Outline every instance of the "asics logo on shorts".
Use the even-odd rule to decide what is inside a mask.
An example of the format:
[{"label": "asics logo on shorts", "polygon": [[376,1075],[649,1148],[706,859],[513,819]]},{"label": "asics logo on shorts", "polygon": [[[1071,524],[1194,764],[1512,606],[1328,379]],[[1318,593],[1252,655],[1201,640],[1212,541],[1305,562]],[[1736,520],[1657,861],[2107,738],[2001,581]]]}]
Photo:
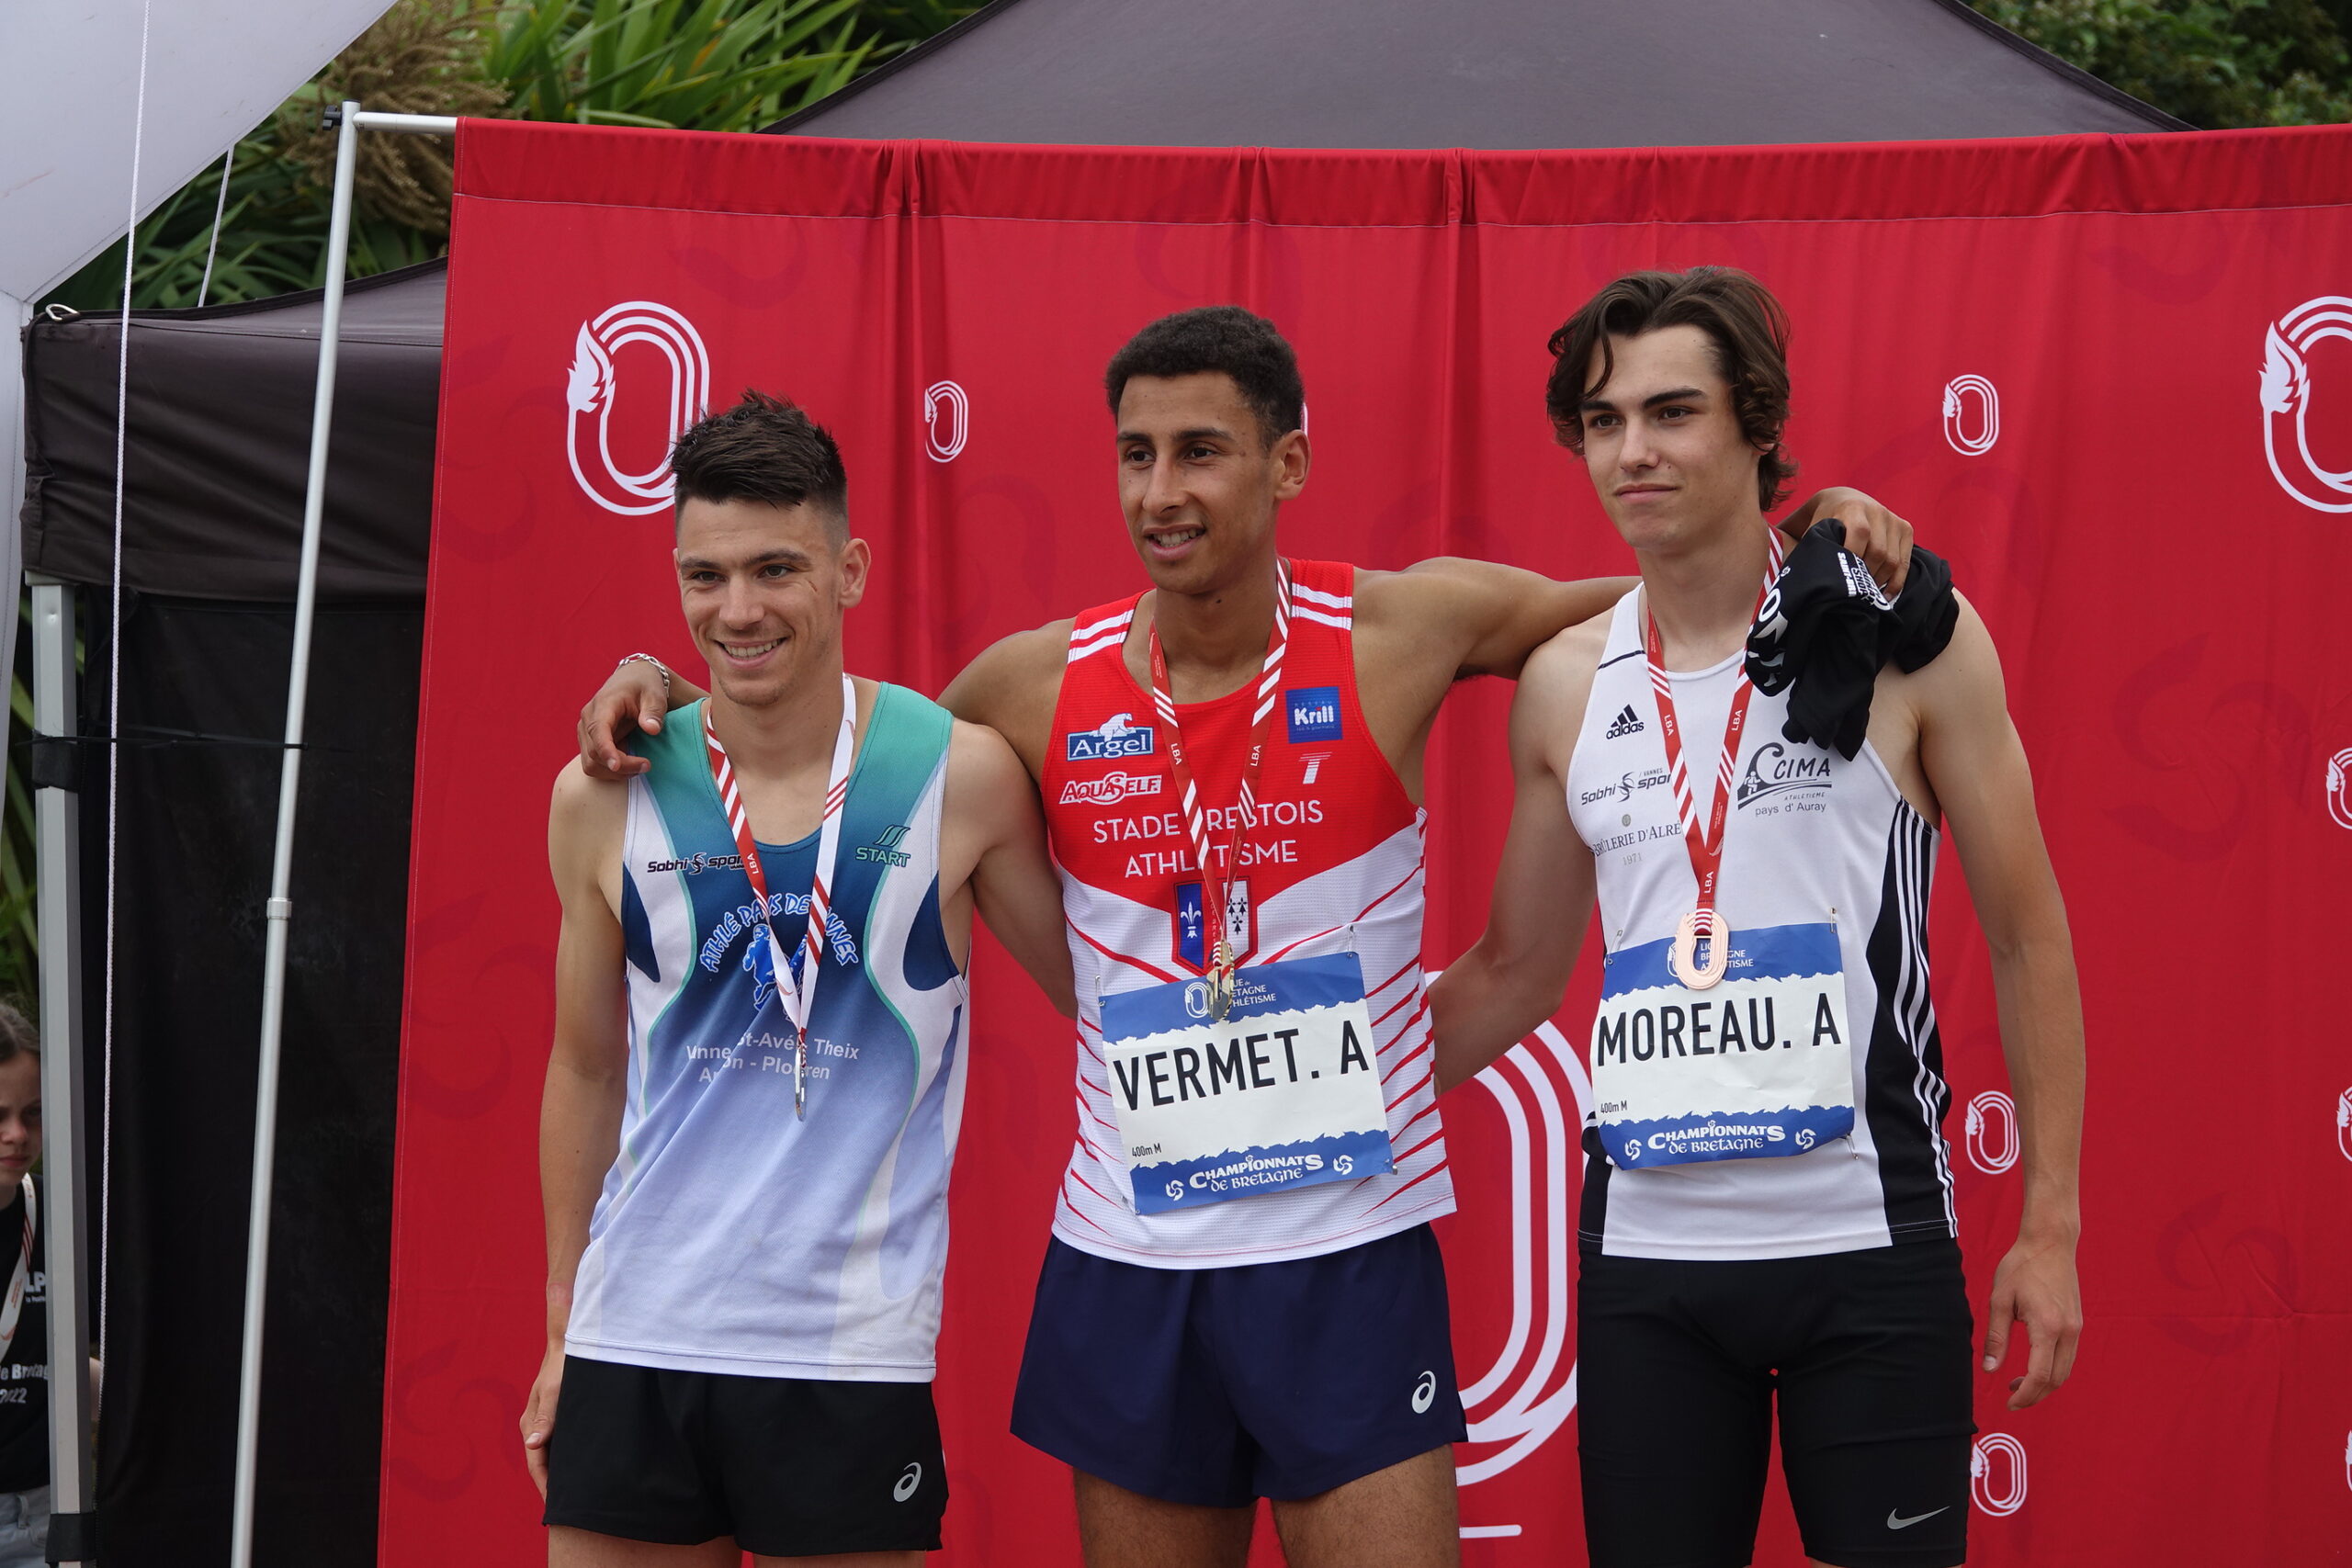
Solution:
[{"label": "asics logo on shorts", "polygon": [[919,1461],[911,1461],[891,1490],[895,1500],[903,1503],[910,1499],[919,1488],[922,1481],[922,1468]]},{"label": "asics logo on shorts", "polygon": [[1410,1401],[1413,1411],[1417,1414],[1426,1414],[1433,1404],[1436,1390],[1436,1381],[1433,1370],[1425,1371],[1414,1387]]}]

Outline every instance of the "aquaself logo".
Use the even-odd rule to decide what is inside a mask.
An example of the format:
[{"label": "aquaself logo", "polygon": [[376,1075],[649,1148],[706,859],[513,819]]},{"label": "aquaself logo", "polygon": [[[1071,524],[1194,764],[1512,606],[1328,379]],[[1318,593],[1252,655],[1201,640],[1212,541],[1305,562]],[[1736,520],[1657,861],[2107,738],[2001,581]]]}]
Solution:
[{"label": "aquaself logo", "polygon": [[1058,802],[1064,806],[1080,804],[1101,806],[1114,805],[1130,796],[1160,794],[1166,775],[1159,773],[1136,773],[1120,771],[1090,779],[1068,781]]},{"label": "aquaself logo", "polygon": [[1284,694],[1288,739],[1293,743],[1339,739],[1343,735],[1338,686],[1289,689]]},{"label": "aquaself logo", "polygon": [[1097,761],[1151,755],[1155,749],[1155,730],[1151,725],[1134,725],[1132,712],[1114,713],[1093,730],[1070,733],[1067,738],[1067,760],[1070,761]]},{"label": "aquaself logo", "polygon": [[887,827],[870,844],[857,848],[855,858],[861,862],[878,863],[897,868],[906,868],[910,863],[910,855],[898,849],[910,829],[905,823]]},{"label": "aquaself logo", "polygon": [[[707,412],[710,370],[708,353],[694,325],[676,310],[653,301],[633,300],[613,306],[579,328],[566,386],[566,443],[571,473],[582,491],[602,508],[621,514],[646,514],[667,509],[674,488],[667,456],[674,439]],[[641,470],[615,456],[611,422],[616,404],[621,349],[639,344],[651,346],[666,360],[670,376],[666,419],[656,445],[648,430],[640,452],[652,462]],[[650,356],[632,356],[632,363],[652,364]],[[645,400],[646,393],[632,393],[632,404]]]},{"label": "aquaself logo", "polygon": [[2334,513],[2352,513],[2352,468],[2331,470],[2313,453],[2308,422],[2312,401],[2310,354],[2314,344],[2332,339],[2352,341],[2352,298],[2323,296],[2309,300],[2290,310],[2267,328],[2259,388],[2266,454],[2274,479],[2290,495],[2312,509]]}]

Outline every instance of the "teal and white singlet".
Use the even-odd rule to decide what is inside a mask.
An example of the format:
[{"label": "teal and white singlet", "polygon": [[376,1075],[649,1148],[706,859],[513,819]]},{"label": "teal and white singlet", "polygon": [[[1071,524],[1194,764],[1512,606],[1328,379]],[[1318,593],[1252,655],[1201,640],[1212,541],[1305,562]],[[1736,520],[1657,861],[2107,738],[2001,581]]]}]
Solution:
[{"label": "teal and white singlet", "polygon": [[[565,1348],[573,1357],[683,1371],[843,1381],[925,1382],[932,1378],[947,1236],[946,1188],[962,1106],[967,983],[946,943],[938,902],[938,848],[951,716],[912,691],[883,684],[865,725],[843,808],[828,945],[809,1026],[808,1116],[794,1116],[792,1030],[781,1000],[751,966],[758,943],[752,897],[705,756],[699,705],[671,715],[662,733],[632,743],[653,767],[629,782],[622,886],[629,1032],[628,1082],[618,1157],[605,1179],[578,1274]],[[760,846],[775,919],[790,944],[804,928],[818,836],[785,847]]]}]

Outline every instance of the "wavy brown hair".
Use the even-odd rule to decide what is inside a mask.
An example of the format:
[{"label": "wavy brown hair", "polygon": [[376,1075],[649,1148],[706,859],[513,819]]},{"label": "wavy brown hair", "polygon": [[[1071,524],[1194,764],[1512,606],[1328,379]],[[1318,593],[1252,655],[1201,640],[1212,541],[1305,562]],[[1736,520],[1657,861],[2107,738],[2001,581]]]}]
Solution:
[{"label": "wavy brown hair", "polygon": [[1545,390],[1546,410],[1559,442],[1580,456],[1584,451],[1581,408],[1613,375],[1612,336],[1629,337],[1679,325],[1698,326],[1712,342],[1717,369],[1730,387],[1735,412],[1746,438],[1762,454],[1758,475],[1759,503],[1768,512],[1783,499],[1799,465],[1786,454],[1781,438],[1789,412],[1790,379],[1786,361],[1789,329],[1785,312],[1769,290],[1750,274],[1730,267],[1701,266],[1684,272],[1645,271],[1623,276],[1603,288],[1551,336],[1548,346],[1555,360]]}]

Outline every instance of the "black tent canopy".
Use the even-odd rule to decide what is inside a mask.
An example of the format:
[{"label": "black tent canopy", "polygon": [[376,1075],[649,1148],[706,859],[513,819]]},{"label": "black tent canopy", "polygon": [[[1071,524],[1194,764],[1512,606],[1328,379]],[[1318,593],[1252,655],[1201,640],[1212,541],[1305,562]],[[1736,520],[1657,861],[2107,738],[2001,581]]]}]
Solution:
[{"label": "black tent canopy", "polygon": [[[115,1277],[98,1495],[113,1568],[222,1557],[235,1359],[187,1351],[236,1343],[243,1206],[266,864],[322,307],[315,290],[245,305],[130,314],[122,625],[96,629],[121,641],[122,795],[112,1262]],[[1917,140],[2183,129],[2174,120],[2026,45],[1950,0],[1663,0],[1621,8],[1523,0],[1003,0],[774,130],[793,135],[1113,144],[1523,148]],[[371,1563],[409,800],[447,271],[437,263],[352,284],[346,296],[322,562],[312,786],[304,792],[294,900],[304,909],[287,1002],[276,1231],[287,1266],[272,1274],[260,1562]],[[27,569],[71,583],[106,585],[112,558],[118,318],[36,320],[27,338]],[[102,855],[85,851],[84,995],[102,995]],[[104,733],[104,662],[93,636],[82,732]],[[106,796],[84,793],[85,845],[104,842]]]}]

